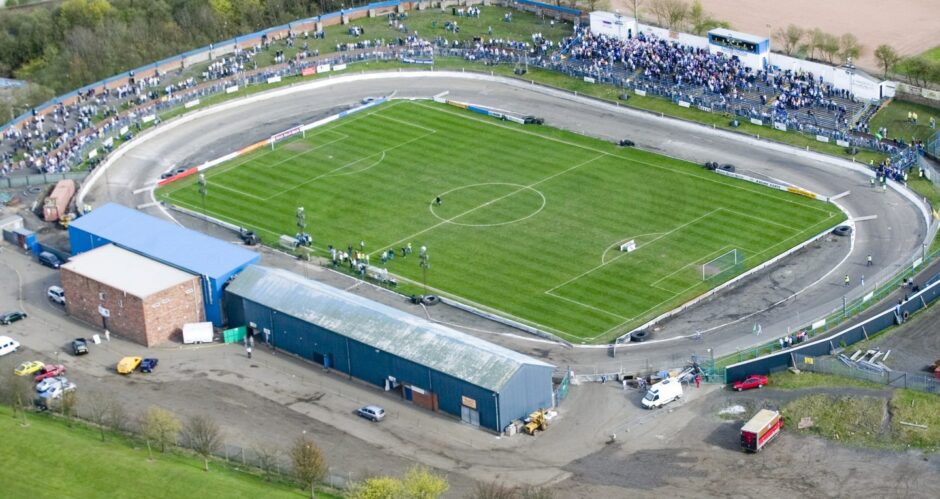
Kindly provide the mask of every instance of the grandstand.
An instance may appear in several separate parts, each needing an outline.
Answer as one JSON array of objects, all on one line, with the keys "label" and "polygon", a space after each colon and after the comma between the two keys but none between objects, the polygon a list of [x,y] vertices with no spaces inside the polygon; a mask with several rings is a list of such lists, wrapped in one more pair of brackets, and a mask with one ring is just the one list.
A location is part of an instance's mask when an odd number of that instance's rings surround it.
[{"label": "grandstand", "polygon": [[[666,98],[681,105],[730,114],[768,126],[782,128],[899,156],[902,146],[853,131],[867,131],[867,122],[878,104],[857,99],[844,89],[832,89],[830,84],[802,79],[772,66],[766,74],[749,74],[731,61],[709,53],[708,68],[719,68],[720,78],[731,82],[707,82],[671,67],[649,72],[649,64],[621,62],[624,49],[610,40],[594,37],[586,27],[561,40],[552,40],[535,33],[527,40],[476,38],[472,40],[423,39],[413,35],[395,40],[365,40],[335,44],[337,52],[321,56],[318,51],[307,51],[273,65],[258,64],[264,50],[289,43],[300,27],[315,23],[337,24],[340,20],[333,13],[274,28],[196,50],[149,65],[127,73],[98,82],[44,104],[0,128],[0,176],[33,172],[52,173],[92,167],[122,141],[131,138],[137,131],[159,121],[159,115],[213,95],[303,74],[313,68],[371,60],[432,61],[433,55],[462,58],[476,63],[539,67]],[[686,60],[700,50],[652,38],[643,50],[671,51]],[[813,98],[796,106],[779,102],[789,88],[799,100]],[[372,4],[346,12],[346,16],[365,16]],[[396,7],[395,2],[383,2],[382,13]],[[585,46],[592,48],[592,57],[583,56]],[[179,68],[202,68],[186,72]],[[780,78],[788,81],[774,87]]]}]

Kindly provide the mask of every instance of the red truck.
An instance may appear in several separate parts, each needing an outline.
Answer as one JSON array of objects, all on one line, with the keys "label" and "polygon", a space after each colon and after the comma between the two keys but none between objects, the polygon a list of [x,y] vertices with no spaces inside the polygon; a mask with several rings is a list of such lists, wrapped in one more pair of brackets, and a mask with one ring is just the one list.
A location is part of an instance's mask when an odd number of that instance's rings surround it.
[{"label": "red truck", "polygon": [[777,411],[762,409],[750,420],[742,427],[741,434],[741,445],[746,452],[758,452],[782,430],[783,426],[783,420]]},{"label": "red truck", "polygon": [[58,182],[50,195],[45,199],[43,211],[45,222],[52,222],[59,221],[62,216],[66,215],[70,201],[75,193],[76,187],[75,182],[70,179],[65,179]]}]

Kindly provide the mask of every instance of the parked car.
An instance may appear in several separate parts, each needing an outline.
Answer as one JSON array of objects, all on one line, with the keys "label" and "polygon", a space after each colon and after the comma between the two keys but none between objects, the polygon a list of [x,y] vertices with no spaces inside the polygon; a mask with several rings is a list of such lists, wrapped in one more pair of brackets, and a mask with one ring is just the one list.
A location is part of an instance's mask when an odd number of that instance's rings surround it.
[{"label": "parked car", "polygon": [[49,267],[54,269],[58,269],[61,265],[63,263],[59,257],[52,253],[47,251],[44,251],[39,254],[38,259],[41,264]]},{"label": "parked car", "polygon": [[35,377],[35,381],[38,383],[45,379],[49,378],[53,378],[59,376],[65,372],[66,370],[65,366],[60,364],[54,364],[50,365],[47,365],[42,368]]},{"label": "parked car", "polygon": [[21,363],[14,371],[14,374],[20,376],[30,375],[35,373],[39,371],[45,367],[44,363],[37,361],[29,361]]},{"label": "parked car", "polygon": [[65,393],[75,390],[77,387],[74,383],[64,380],[63,382],[45,391],[39,393],[39,397],[43,399],[56,399],[61,397]]},{"label": "parked car", "polygon": [[65,305],[65,294],[64,289],[58,286],[50,286],[47,291],[47,297],[52,301],[60,305]]},{"label": "parked car", "polygon": [[50,389],[65,382],[68,382],[67,378],[59,376],[61,377],[56,377],[44,379],[36,385],[36,391],[41,393]]},{"label": "parked car", "polygon": [[89,353],[87,345],[87,340],[84,338],[76,338],[71,342],[71,346],[73,354],[77,356]]},{"label": "parked car", "polygon": [[6,355],[17,351],[20,345],[17,341],[7,336],[0,336],[0,356]]},{"label": "parked car", "polygon": [[752,375],[743,380],[733,383],[732,388],[737,391],[740,391],[757,388],[761,388],[769,383],[768,376],[762,375]]},{"label": "parked car", "polygon": [[142,357],[129,356],[121,359],[117,365],[117,372],[120,374],[128,374],[136,370],[140,365],[142,361]]},{"label": "parked car", "polygon": [[8,325],[12,323],[27,318],[27,312],[17,311],[12,311],[0,315],[0,325]]},{"label": "parked car", "polygon": [[368,405],[358,409],[356,413],[360,416],[375,422],[381,421],[385,417],[385,413],[384,409],[378,406],[372,405]]},{"label": "parked car", "polygon": [[140,371],[143,373],[152,373],[157,366],[158,362],[158,358],[144,358],[140,364]]}]

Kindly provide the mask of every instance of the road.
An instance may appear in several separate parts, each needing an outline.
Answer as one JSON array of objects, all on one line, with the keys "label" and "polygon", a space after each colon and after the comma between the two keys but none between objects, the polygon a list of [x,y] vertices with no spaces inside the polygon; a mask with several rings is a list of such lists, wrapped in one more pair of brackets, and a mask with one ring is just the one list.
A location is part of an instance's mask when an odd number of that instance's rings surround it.
[{"label": "road", "polygon": [[[291,127],[345,109],[366,97],[394,94],[396,98],[426,98],[447,90],[449,98],[545,118],[548,125],[613,141],[629,137],[640,148],[699,163],[710,161],[735,164],[739,172],[791,183],[828,197],[848,192],[835,202],[853,219],[872,217],[855,223],[854,238],[825,237],[769,269],[653,328],[653,342],[620,346],[617,359],[609,357],[606,348],[570,348],[548,344],[502,326],[441,307],[427,312],[411,309],[521,351],[548,359],[557,364],[600,369],[658,367],[672,365],[694,352],[702,356],[710,348],[716,357],[760,343],[841,307],[843,298],[855,299],[908,263],[920,251],[929,228],[920,208],[894,188],[886,192],[868,187],[868,177],[850,163],[749,137],[603,103],[515,80],[457,73],[374,73],[359,81],[341,78],[269,92],[198,112],[162,125],[128,144],[91,189],[85,201],[93,205],[112,200],[133,207],[153,204],[149,188],[160,173],[174,166],[191,166],[217,157]],[[401,308],[408,308],[397,296],[374,292],[377,298]],[[857,284],[863,274],[867,286],[843,287],[843,276],[849,274]],[[694,331],[707,331],[699,342],[686,338]],[[152,205],[145,210],[161,217],[167,213]],[[867,269],[865,259],[871,253],[876,265]],[[761,337],[751,334],[754,324],[761,324]],[[195,229],[204,230],[206,226],[189,222]]]}]

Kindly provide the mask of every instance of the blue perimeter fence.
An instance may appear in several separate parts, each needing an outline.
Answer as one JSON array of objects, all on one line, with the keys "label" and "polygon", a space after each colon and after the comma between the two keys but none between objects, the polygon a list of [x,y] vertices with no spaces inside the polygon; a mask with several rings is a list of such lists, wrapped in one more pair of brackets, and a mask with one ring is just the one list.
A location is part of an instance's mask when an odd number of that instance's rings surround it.
[{"label": "blue perimeter fence", "polygon": [[910,297],[902,303],[894,305],[877,315],[828,337],[768,355],[728,366],[725,370],[725,382],[729,383],[741,380],[752,374],[767,374],[783,370],[796,364],[795,355],[814,357],[830,355],[839,348],[844,348],[864,340],[890,327],[901,324],[911,316],[926,307],[940,296],[940,273],[927,280],[923,289]]}]

